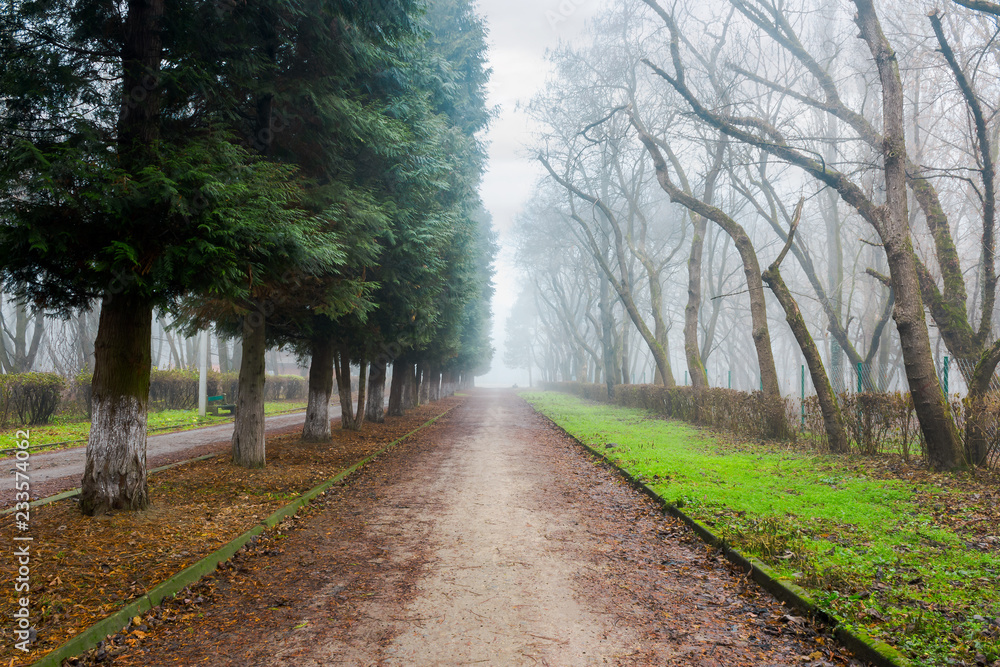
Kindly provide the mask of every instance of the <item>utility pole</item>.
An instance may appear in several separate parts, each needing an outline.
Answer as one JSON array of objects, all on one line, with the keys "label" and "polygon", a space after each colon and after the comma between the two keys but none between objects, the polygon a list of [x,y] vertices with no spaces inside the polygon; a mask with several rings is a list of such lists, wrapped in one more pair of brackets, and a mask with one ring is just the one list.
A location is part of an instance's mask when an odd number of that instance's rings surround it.
[{"label": "utility pole", "polygon": [[207,376],[208,352],[208,331],[206,329],[199,332],[199,342],[198,346],[199,358],[199,375],[198,406],[199,416],[204,417],[207,411]]}]

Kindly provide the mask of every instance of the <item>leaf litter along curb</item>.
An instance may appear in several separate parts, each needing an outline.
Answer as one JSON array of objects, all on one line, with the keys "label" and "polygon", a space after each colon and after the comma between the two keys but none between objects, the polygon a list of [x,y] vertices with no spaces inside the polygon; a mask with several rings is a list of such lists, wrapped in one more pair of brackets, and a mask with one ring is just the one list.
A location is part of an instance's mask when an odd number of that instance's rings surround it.
[{"label": "leaf litter along curb", "polygon": [[[12,623],[4,622],[0,634],[0,662],[15,665],[30,664],[78,633],[242,533],[314,485],[329,478],[464,399],[449,398],[415,409],[403,417],[387,419],[385,424],[366,424],[361,432],[334,430],[332,443],[303,444],[296,433],[268,439],[267,467],[258,471],[233,467],[228,455],[180,466],[150,476],[151,509],[136,514],[119,513],[93,518],[81,516],[73,500],[32,509],[31,612],[37,639],[27,656],[14,648]],[[10,585],[0,601],[0,616],[10,620],[18,595]],[[0,524],[0,536],[10,545],[16,532],[13,515],[7,515]],[[13,582],[17,561],[9,557],[0,562],[0,577]]]},{"label": "leaf litter along curb", "polygon": [[896,646],[917,665],[993,665],[1000,659],[1000,542],[998,538],[997,475],[985,473],[932,474],[897,460],[808,454],[769,444],[738,443],[680,422],[657,419],[642,411],[595,404],[561,393],[525,393],[521,395],[570,433],[593,446],[605,448],[607,455],[744,553],[760,558],[783,576],[806,588],[820,606],[870,635]]}]

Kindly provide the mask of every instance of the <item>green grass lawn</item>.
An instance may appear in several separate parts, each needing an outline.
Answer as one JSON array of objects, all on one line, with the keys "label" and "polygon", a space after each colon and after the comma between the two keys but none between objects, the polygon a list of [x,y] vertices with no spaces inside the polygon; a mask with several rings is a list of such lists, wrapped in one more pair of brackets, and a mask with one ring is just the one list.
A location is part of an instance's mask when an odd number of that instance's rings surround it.
[{"label": "green grass lawn", "polygon": [[[26,427],[11,427],[0,430],[0,449],[6,449],[12,446],[15,433],[19,430],[29,430],[32,452],[36,447],[53,444],[49,449],[78,446],[89,436],[90,422],[85,417],[78,415],[55,415],[49,424]],[[225,423],[233,421],[233,417],[229,415],[214,416],[210,414],[203,417],[199,417],[197,409],[190,410],[167,410],[148,413],[148,427],[150,434],[157,434],[180,431],[206,426]],[[307,403],[299,401],[278,401],[265,403],[265,414],[269,415],[305,409]]]},{"label": "green grass lawn", "polygon": [[764,445],[732,444],[711,433],[677,421],[666,421],[643,411],[592,403],[567,394],[526,392],[520,395],[576,438],[596,448],[734,546],[738,551],[755,556],[807,590],[816,602],[851,626],[895,646],[917,665],[976,664],[977,655],[990,661],[1000,658],[1000,543],[995,500],[1000,497],[996,485],[974,486],[958,475],[922,475],[920,479],[888,479],[875,460],[784,451]]}]

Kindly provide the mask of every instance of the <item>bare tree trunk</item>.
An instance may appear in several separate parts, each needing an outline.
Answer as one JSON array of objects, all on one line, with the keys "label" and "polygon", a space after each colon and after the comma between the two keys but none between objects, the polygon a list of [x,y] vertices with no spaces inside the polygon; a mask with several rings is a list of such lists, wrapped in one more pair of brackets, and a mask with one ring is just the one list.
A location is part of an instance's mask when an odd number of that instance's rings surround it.
[{"label": "bare tree trunk", "polygon": [[654,140],[647,132],[636,116],[631,114],[632,124],[653,160],[658,182],[673,202],[679,203],[696,213],[715,222],[731,237],[742,259],[750,303],[752,335],[757,353],[764,395],[771,403],[768,431],[772,437],[785,437],[789,431],[780,390],[769,334],[761,273],[753,244],[743,227],[720,209],[707,204],[684,192],[674,184],[670,178],[666,162]]},{"label": "bare tree trunk", "polygon": [[894,317],[904,355],[906,372],[916,413],[926,440],[929,464],[937,470],[949,469],[957,465],[960,440],[957,428],[939,383],[932,355],[907,217],[906,152],[903,118],[903,92],[896,58],[883,33],[871,0],[854,0],[858,11],[856,21],[876,63],[882,87],[884,135],[883,155],[886,190],[886,204],[881,213],[882,239],[888,260],[895,297]]},{"label": "bare tree trunk", "polygon": [[688,299],[685,309],[684,340],[685,353],[692,386],[696,389],[708,388],[707,372],[701,358],[698,342],[698,330],[701,300],[701,267],[707,221],[701,216],[696,216],[688,265]]},{"label": "bare tree trunk", "polygon": [[152,305],[136,297],[116,295],[104,299],[95,347],[95,370],[92,382],[92,406],[91,429],[87,445],[85,470],[81,484],[80,509],[86,515],[95,515],[118,509],[133,510],[142,509],[149,505],[146,471],[147,410],[150,378]]},{"label": "bare tree trunk", "polygon": [[331,440],[329,405],[333,387],[333,341],[326,337],[311,342],[311,360],[309,370],[309,382],[307,412],[302,434],[302,440],[308,442],[326,442]]},{"label": "bare tree trunk", "polygon": [[787,321],[804,356],[817,394],[831,451],[845,454],[849,449],[846,431],[840,409],[822,361],[821,355],[792,296],[780,275],[779,266],[792,244],[804,201],[800,199],[785,246],[762,277],[774,293],[785,312]]},{"label": "bare tree trunk", "polygon": [[386,363],[385,359],[380,357],[371,362],[370,367],[369,388],[366,406],[366,419],[371,422],[376,423],[384,423],[385,416],[384,403],[384,394],[386,375]]},{"label": "bare tree trunk", "polygon": [[262,314],[257,310],[253,310],[243,318],[242,339],[243,354],[240,369],[236,402],[234,432],[232,438],[232,456],[234,464],[246,468],[264,468],[266,460],[264,401],[266,338],[266,323]]}]

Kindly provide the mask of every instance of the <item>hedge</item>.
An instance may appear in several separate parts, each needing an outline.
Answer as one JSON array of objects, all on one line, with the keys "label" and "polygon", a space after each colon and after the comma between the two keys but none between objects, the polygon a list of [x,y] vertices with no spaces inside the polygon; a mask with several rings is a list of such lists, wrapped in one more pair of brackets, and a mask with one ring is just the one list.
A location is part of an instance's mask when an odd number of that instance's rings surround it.
[{"label": "hedge", "polygon": [[60,405],[66,382],[61,376],[51,373],[34,373],[29,373],[0,375],[0,426],[46,424]]},{"label": "hedge", "polygon": [[[192,409],[197,407],[199,375],[196,370],[152,370],[150,380],[149,409],[154,411],[172,409]],[[304,378],[294,375],[269,376],[265,380],[265,400],[304,400],[307,394],[308,383]],[[225,395],[227,402],[234,402],[238,392],[238,373],[221,373],[210,370],[207,375],[207,395]],[[73,400],[78,411],[90,417],[91,374],[81,374],[75,379]]]},{"label": "hedge", "polygon": [[[656,385],[615,385],[613,398],[609,399],[606,384],[564,383],[544,383],[542,388],[570,393],[595,401],[648,410],[668,418],[678,419],[699,425],[729,431],[745,437],[766,439],[772,431],[769,422],[769,402],[761,392],[743,392],[729,389],[713,388],[696,391],[690,386],[667,387]],[[786,415],[791,415],[792,407],[791,402],[785,400],[783,405]]]}]

